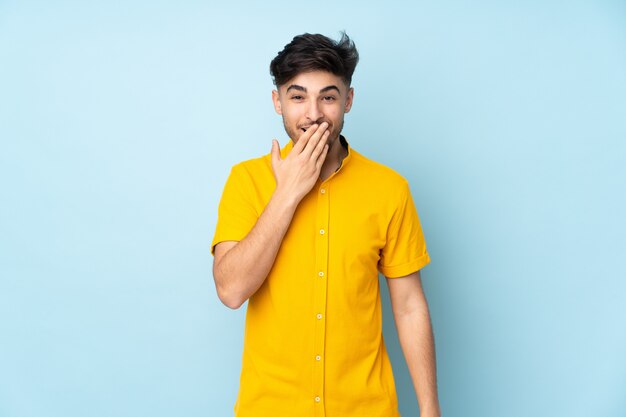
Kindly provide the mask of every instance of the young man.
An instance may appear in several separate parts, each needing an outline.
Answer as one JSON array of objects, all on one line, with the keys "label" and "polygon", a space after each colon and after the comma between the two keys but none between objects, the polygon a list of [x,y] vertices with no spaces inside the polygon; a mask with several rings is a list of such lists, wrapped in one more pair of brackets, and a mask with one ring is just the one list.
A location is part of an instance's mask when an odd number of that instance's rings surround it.
[{"label": "young man", "polygon": [[339,43],[321,35],[297,35],[271,62],[270,71],[277,89],[271,92],[273,103],[291,140],[281,149],[275,139],[269,154],[233,165],[220,201],[217,225],[212,245],[214,279],[220,301],[236,310],[248,299],[239,392],[234,408],[236,417],[399,417],[394,378],[382,334],[382,319],[378,272],[386,275],[397,331],[417,395],[421,417],[439,416],[434,344],[427,302],[423,293],[419,270],[430,262],[420,224],[407,181],[394,170],[369,159],[354,150],[341,133],[345,114],[350,111],[353,100],[352,76],[359,57],[353,42],[344,33]]}]

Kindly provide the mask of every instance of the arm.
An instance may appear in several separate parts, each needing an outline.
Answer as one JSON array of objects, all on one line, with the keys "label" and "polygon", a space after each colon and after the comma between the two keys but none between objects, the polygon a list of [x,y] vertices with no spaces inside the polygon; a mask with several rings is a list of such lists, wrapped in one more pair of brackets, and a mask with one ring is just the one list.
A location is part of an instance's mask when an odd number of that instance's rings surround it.
[{"label": "arm", "polygon": [[298,202],[288,196],[275,192],[253,228],[241,241],[224,241],[216,245],[213,272],[217,292],[219,297],[224,304],[233,309],[239,308],[251,295],[255,293],[265,280],[273,264],[279,248],[293,217]]},{"label": "arm", "polygon": [[282,241],[299,203],[315,184],[326,156],[328,148],[326,141],[329,132],[323,124],[319,129],[311,128],[303,134],[285,159],[281,158],[277,141],[272,142],[272,167],[277,184],[273,195],[250,232],[240,241],[224,241],[216,245],[213,272],[217,292],[221,301],[230,308],[237,309],[252,295],[257,291],[266,278],[274,262]]},{"label": "arm", "polygon": [[434,340],[428,306],[421,284],[420,272],[418,271],[409,275],[398,278],[387,278],[394,317],[402,350],[406,360],[416,393],[420,409],[420,417],[439,417],[441,413],[438,400],[436,374],[436,362]]}]

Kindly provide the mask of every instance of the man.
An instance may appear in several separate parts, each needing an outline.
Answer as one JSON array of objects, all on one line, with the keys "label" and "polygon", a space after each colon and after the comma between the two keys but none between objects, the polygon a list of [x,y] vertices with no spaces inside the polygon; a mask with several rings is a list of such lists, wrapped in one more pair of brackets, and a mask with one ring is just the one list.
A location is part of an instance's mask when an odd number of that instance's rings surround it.
[{"label": "man", "polygon": [[439,416],[434,345],[427,303],[422,288],[419,270],[430,261],[421,227],[407,181],[399,173],[356,152],[341,133],[345,114],[349,112],[353,101],[352,75],[358,61],[358,51],[344,32],[338,43],[322,35],[305,34],[294,38],[271,62],[270,71],[277,89],[272,91],[273,106],[282,119],[290,141],[281,149],[275,139],[269,154],[233,165],[220,201],[217,225],[212,245],[214,280],[220,301],[235,310],[248,300],[239,393],[234,408],[236,417],[399,417],[393,373],[383,338],[378,271],[386,276],[397,330],[418,399],[421,417]]}]

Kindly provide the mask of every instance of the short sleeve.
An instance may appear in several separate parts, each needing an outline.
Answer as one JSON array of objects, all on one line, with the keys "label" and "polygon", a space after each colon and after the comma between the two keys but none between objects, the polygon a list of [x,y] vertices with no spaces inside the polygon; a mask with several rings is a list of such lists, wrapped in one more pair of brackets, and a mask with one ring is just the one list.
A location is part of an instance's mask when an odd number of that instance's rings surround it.
[{"label": "short sleeve", "polygon": [[382,250],[378,266],[379,271],[388,278],[395,278],[405,276],[418,271],[430,262],[423,232],[410,190],[408,183],[405,179],[397,208],[394,213],[388,227],[386,243]]},{"label": "short sleeve", "polygon": [[246,169],[239,164],[232,167],[223,190],[218,209],[218,218],[214,236],[211,246],[211,254],[214,255],[215,245],[223,241],[240,241],[248,234],[255,224],[258,218],[258,214],[253,205],[251,197],[252,187],[251,179]]}]

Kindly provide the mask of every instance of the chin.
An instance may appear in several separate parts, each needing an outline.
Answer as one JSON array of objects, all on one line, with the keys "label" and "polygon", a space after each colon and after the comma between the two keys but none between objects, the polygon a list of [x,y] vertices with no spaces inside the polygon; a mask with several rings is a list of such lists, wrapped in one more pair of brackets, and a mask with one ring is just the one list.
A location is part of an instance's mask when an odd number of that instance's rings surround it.
[{"label": "chin", "polygon": [[326,142],[329,146],[329,148],[337,145],[334,145],[340,143],[339,138],[339,134],[335,134],[337,135],[332,135],[327,138],[326,141]]}]

